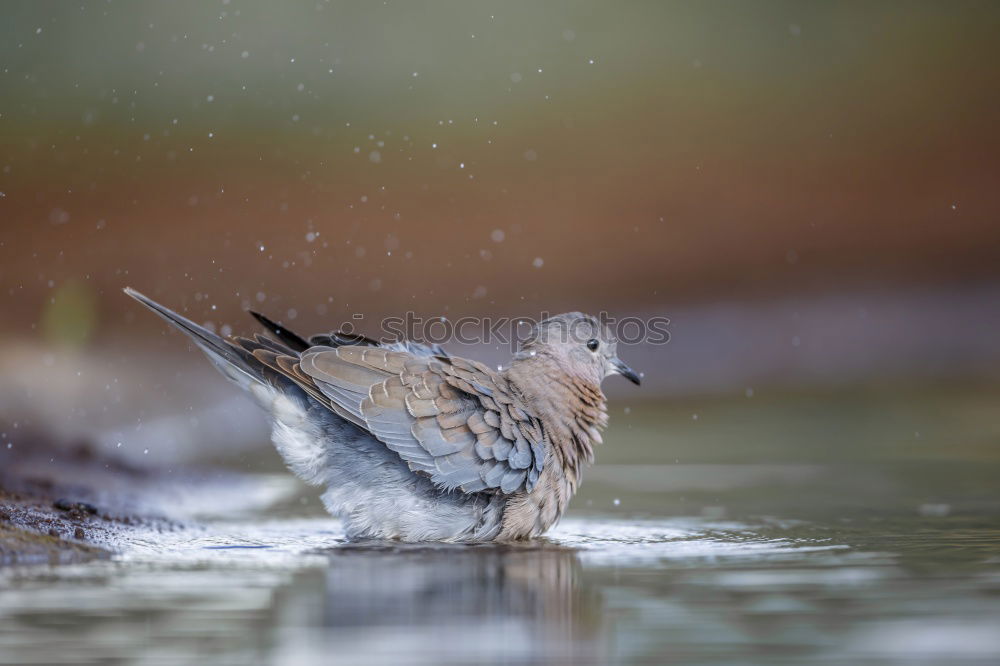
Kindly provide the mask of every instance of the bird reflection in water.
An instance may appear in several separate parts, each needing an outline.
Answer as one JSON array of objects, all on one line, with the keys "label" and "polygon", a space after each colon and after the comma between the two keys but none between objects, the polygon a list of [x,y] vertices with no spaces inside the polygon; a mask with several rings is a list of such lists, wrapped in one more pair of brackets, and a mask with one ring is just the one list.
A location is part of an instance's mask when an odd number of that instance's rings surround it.
[{"label": "bird reflection in water", "polygon": [[478,546],[425,546],[354,544],[327,551],[331,563],[325,573],[326,591],[321,621],[328,641],[335,635],[337,657],[359,662],[389,660],[396,658],[475,662],[487,660],[514,663],[600,663],[606,651],[602,636],[602,602],[596,590],[581,583],[581,565],[575,552],[542,542],[519,546],[488,545]]}]

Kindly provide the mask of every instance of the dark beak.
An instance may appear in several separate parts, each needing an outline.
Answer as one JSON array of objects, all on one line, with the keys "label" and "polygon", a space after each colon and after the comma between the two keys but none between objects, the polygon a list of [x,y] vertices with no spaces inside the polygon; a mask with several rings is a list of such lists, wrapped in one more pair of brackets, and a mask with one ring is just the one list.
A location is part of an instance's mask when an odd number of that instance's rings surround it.
[{"label": "dark beak", "polygon": [[636,385],[641,385],[641,380],[639,375],[622,361],[616,358],[612,361],[612,365],[618,373]]}]

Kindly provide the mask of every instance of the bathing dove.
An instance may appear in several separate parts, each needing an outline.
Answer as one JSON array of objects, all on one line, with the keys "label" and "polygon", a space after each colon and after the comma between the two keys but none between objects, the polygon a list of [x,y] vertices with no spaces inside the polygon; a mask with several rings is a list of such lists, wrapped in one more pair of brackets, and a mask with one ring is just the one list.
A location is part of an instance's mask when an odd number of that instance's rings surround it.
[{"label": "bathing dove", "polygon": [[191,337],[225,376],[250,392],[273,419],[273,442],[290,470],[307,483],[327,488],[321,497],[328,511],[342,519],[351,538],[465,542],[506,541],[537,537],[559,520],[581,480],[582,465],[593,461],[593,450],[607,421],[606,400],[599,384],[609,374],[620,374],[637,384],[640,377],[616,356],[616,340],[607,326],[582,313],[561,314],[538,323],[506,369],[498,372],[478,362],[447,355],[439,346],[412,342],[380,343],[359,335],[336,332],[304,339],[258,313],[252,313],[273,337],[221,337],[129,288],[124,291]]}]

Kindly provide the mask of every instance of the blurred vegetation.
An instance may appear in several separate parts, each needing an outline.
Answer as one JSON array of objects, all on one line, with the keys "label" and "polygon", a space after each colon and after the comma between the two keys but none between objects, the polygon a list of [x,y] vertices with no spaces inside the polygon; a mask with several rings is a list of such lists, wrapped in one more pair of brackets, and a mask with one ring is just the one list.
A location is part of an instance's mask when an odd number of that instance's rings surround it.
[{"label": "blurred vegetation", "polygon": [[46,306],[42,318],[42,330],[46,342],[60,346],[77,348],[85,345],[93,334],[98,321],[97,298],[91,286],[77,281],[70,281],[57,288]]},{"label": "blurred vegetation", "polygon": [[410,308],[431,314],[528,313],[566,309],[659,310],[684,302],[997,278],[999,136],[996,131],[999,6],[995,3],[785,2],[560,2],[318,3],[288,5],[236,2],[116,3],[7,2],[0,28],[0,215],[4,219],[0,253],[11,308],[2,328],[25,335],[51,280],[92,282],[116,331],[125,307],[116,292],[125,283],[181,299],[204,318],[231,320],[260,293],[280,314],[293,310],[313,328],[362,310],[373,317]]}]

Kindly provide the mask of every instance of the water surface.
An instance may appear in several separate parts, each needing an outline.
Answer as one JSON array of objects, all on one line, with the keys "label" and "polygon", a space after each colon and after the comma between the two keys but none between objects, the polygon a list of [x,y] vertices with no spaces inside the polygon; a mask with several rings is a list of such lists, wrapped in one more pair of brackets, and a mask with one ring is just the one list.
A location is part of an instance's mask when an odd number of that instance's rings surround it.
[{"label": "water surface", "polygon": [[[998,663],[1000,659],[1000,466],[984,455],[974,460],[899,460],[885,455],[780,463],[759,450],[752,457],[766,462],[703,461],[638,464],[625,455],[592,469],[567,518],[544,540],[519,546],[416,546],[347,543],[338,522],[323,515],[312,495],[276,491],[288,487],[286,474],[260,477],[270,508],[239,511],[228,505],[195,517],[187,529],[145,535],[112,561],[54,568],[37,567],[0,570],[0,663],[218,663],[227,664],[504,663],[519,664],[804,663],[885,664]],[[640,416],[618,434],[622,450],[651,435]],[[690,438],[667,452],[697,448]]]}]

